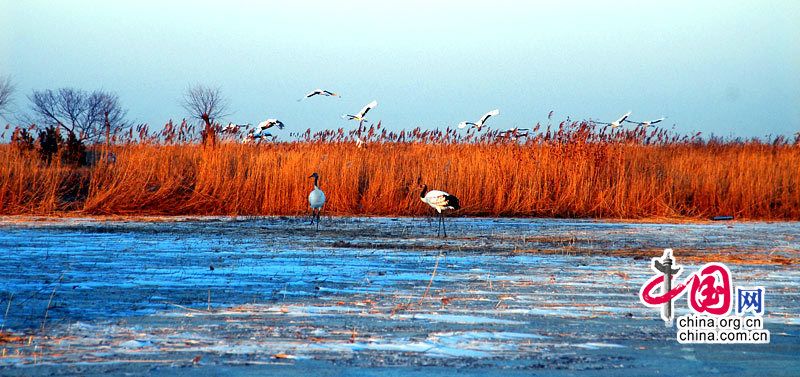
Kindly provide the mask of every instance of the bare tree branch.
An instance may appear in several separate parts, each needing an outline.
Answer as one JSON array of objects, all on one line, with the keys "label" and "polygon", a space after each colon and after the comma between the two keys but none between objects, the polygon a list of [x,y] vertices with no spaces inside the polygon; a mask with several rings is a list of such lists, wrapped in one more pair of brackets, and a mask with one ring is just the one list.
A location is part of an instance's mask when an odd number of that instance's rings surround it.
[{"label": "bare tree branch", "polygon": [[8,108],[11,103],[13,92],[14,94],[15,88],[10,77],[6,76],[7,77],[0,77],[0,116],[6,117],[4,116]]},{"label": "bare tree branch", "polygon": [[82,141],[87,140],[95,143],[99,142],[108,134],[115,134],[131,126],[124,121],[126,111],[122,107],[116,94],[99,90],[90,93],[72,88],[62,88],[55,91],[51,90],[35,91],[28,97],[31,103],[31,109],[34,114],[33,118],[44,124],[51,125],[57,125],[74,134]]},{"label": "bare tree branch", "polygon": [[186,90],[181,104],[184,108],[193,118],[204,121],[207,127],[216,120],[223,117],[227,116],[228,101],[223,96],[219,87],[209,87],[198,84]]}]

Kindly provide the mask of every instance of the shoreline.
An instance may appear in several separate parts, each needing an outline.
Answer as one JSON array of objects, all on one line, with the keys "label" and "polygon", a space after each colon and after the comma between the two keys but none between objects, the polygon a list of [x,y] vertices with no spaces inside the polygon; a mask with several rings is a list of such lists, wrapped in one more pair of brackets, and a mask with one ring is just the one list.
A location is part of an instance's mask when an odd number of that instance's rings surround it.
[{"label": "shoreline", "polygon": [[[72,220],[92,222],[110,222],[121,221],[146,223],[150,222],[215,221],[226,220],[233,221],[240,220],[305,218],[305,215],[166,215],[89,215],[78,213],[66,213],[62,214],[38,215],[29,214],[21,215],[0,215],[0,224],[56,222],[62,220]],[[772,219],[748,219],[716,220],[697,218],[650,217],[646,218],[589,218],[506,216],[447,216],[448,220],[461,219],[493,219],[498,220],[505,219],[528,220],[585,221],[612,223],[653,224],[719,224],[742,223],[798,223],[800,219],[794,220]],[[323,216],[324,218],[347,219],[371,218],[402,219],[424,218],[427,216],[383,215],[370,215],[332,214]]]}]

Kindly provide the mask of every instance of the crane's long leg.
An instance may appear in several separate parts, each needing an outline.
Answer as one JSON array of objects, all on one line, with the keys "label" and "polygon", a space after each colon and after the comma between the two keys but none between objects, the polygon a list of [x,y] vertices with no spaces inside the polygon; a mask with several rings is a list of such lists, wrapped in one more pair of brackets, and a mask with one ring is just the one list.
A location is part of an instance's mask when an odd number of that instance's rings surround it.
[{"label": "crane's long leg", "polygon": [[442,226],[443,230],[444,238],[447,238],[446,228],[445,217],[444,219],[444,214],[442,214]]},{"label": "crane's long leg", "polygon": [[442,224],[441,219],[441,213],[438,213],[437,216],[438,217],[437,222],[437,237],[441,237]]},{"label": "crane's long leg", "polygon": [[321,208],[317,210],[317,216],[316,214],[317,223],[317,227],[316,225],[317,230],[319,230],[320,216],[321,212]]}]

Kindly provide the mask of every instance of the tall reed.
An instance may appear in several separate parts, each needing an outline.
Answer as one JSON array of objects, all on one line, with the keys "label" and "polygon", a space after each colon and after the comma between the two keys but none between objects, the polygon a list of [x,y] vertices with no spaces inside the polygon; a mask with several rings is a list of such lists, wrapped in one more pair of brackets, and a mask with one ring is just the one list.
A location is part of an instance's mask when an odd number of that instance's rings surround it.
[{"label": "tall reed", "polygon": [[[230,140],[206,147],[186,138],[180,140],[149,136],[125,140],[109,148],[115,159],[101,159],[94,167],[74,167],[59,163],[43,164],[33,152],[22,152],[9,145],[0,145],[0,214],[168,215],[295,215],[307,212],[307,196],[313,182],[307,178],[313,171],[321,174],[320,184],[328,199],[324,212],[343,215],[422,215],[429,209],[419,201],[418,181],[460,197],[462,215],[630,218],[663,217],[702,218],[726,214],[745,219],[800,219],[800,144],[790,140],[706,140],[641,128],[611,134],[590,124],[578,122],[538,129],[526,139],[488,133],[480,137],[462,137],[453,130],[388,132],[378,126],[360,128],[357,132],[339,130],[300,134],[295,142],[244,144]],[[356,138],[366,140],[366,148],[357,147]]]}]

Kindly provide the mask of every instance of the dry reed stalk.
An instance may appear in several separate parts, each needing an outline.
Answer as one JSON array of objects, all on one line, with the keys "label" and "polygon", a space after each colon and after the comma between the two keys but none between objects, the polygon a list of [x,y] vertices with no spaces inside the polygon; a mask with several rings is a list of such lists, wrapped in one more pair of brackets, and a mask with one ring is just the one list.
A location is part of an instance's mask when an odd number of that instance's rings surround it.
[{"label": "dry reed stalk", "polygon": [[2,334],[3,330],[4,330],[10,308],[13,298],[13,293],[10,293],[8,300],[7,308],[6,309],[4,313],[3,324],[0,328],[0,334]]},{"label": "dry reed stalk", "polygon": [[329,139],[259,145],[222,142],[213,148],[192,144],[131,143],[110,147],[117,162],[101,161],[90,169],[58,164],[42,164],[32,152],[21,152],[8,145],[0,145],[0,195],[0,214],[167,215],[299,215],[307,212],[307,196],[312,184],[306,177],[314,171],[321,175],[320,185],[327,195],[326,214],[355,215],[421,216],[428,210],[419,201],[416,183],[419,176],[431,187],[451,192],[462,200],[461,215],[629,218],[705,218],[717,215],[732,215],[739,219],[800,219],[800,149],[798,145],[760,142],[693,142],[683,139],[664,139],[656,144],[624,141],[627,134],[606,141],[607,135],[589,134],[579,129],[570,134],[556,131],[521,144],[497,139],[471,143],[444,142],[446,135],[429,142],[372,142],[362,149],[338,133],[326,134]]},{"label": "dry reed stalk", "polygon": [[422,296],[420,300],[420,305],[423,303],[429,292],[431,286],[436,274],[438,267],[440,258],[442,254],[441,250],[437,255],[437,259],[436,257],[435,263],[430,279]]},{"label": "dry reed stalk", "polygon": [[49,312],[50,307],[55,294],[58,287],[61,283],[63,279],[64,274],[62,273],[58,281],[54,287],[49,299],[44,315],[44,316],[41,327],[41,332],[43,335],[45,331],[45,327]]}]

